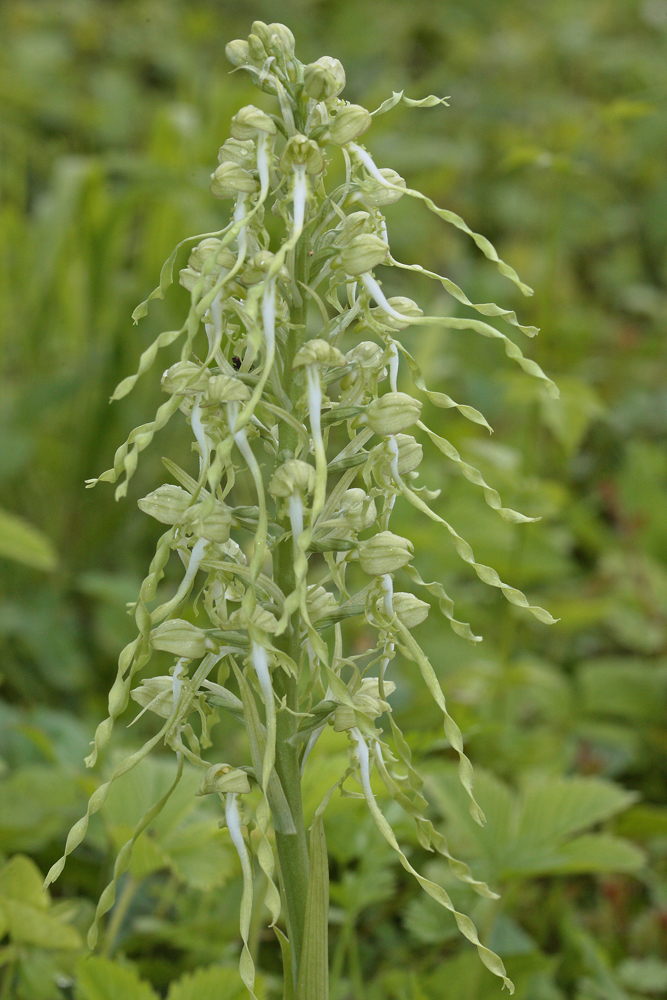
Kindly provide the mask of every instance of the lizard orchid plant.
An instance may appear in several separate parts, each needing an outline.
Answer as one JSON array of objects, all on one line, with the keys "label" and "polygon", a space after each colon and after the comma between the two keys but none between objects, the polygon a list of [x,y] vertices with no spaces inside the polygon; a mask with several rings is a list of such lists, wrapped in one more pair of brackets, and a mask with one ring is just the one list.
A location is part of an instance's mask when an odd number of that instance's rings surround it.
[{"label": "lizard orchid plant", "polygon": [[[247,105],[234,116],[211,179],[212,196],[232,204],[221,230],[184,239],[163,266],[159,287],[134,312],[135,323],[172,282],[177,250],[193,245],[179,282],[191,293],[190,307],[181,329],[164,332],[142,354],[137,372],[122,381],[111,398],[120,399],[152,368],[161,349],[182,340],[180,359],[161,376],[166,399],[152,420],[134,429],[115,455],[113,468],[91,482],[117,482],[116,498],[125,496],[141,452],[179,411],[192,432],[198,463],[190,472],[163,458],[170,480],[139,501],[139,508],[165,526],[134,608],[138,636],[121,652],[106,719],[99,725],[87,764],[93,767],[130,699],[163,723],[143,747],[122,761],[95,791],[46,882],[55,880],[115,781],[162,743],[176,752],[173,788],[145,815],[118,855],[112,878],[100,900],[88,943],[94,947],[99,919],[113,906],[118,878],[127,870],[135,840],[164,806],[187,762],[202,770],[200,794],[218,794],[243,873],[240,975],[253,998],[255,971],[249,945],[255,866],[266,876],[266,904],[282,949],[286,1000],[324,1000],[328,995],[328,869],[323,814],[335,789],[357,784],[379,831],[423,889],[449,911],[486,966],[512,990],[501,959],[482,944],[470,918],[456,910],[446,891],[413,868],[376,799],[371,775],[413,820],[420,845],[447,857],[453,874],[486,898],[498,897],[450,852],[443,835],[433,827],[409,746],[392,716],[391,662],[397,652],[415,662],[440,711],[476,821],[485,821],[474,797],[472,768],[432,666],[412,632],[429,613],[430,603],[396,587],[397,574],[429,593],[456,634],[478,643],[469,625],[455,619],[453,603],[439,582],[426,583],[413,564],[413,543],[390,530],[397,497],[443,527],[459,555],[482,580],[547,624],[554,619],[476,558],[470,545],[429,505],[437,494],[417,483],[424,441],[453,461],[503,519],[515,524],[533,519],[503,506],[499,495],[448,441],[421,421],[422,398],[489,428],[482,413],[426,386],[421,370],[400,337],[410,325],[470,330],[502,342],[508,356],[555,395],[556,387],[489,318],[530,337],[538,332],[498,305],[473,303],[452,280],[392,256],[384,208],[410,197],[472,238],[484,255],[525,294],[532,294],[487,239],[405,182],[393,169],[378,166],[362,140],[375,119],[400,103],[428,108],[447,101],[432,96],[416,102],[397,92],[372,113],[341,98],[346,75],[340,61],[326,56],[305,66],[295,56],[293,35],[285,25],[254,22],[249,39],[232,41],[225,51],[230,62],[277,102],[275,113]],[[300,784],[310,753],[326,725],[348,745],[349,764],[305,828]],[[483,319],[426,316],[409,297],[385,297],[380,279],[388,267],[428,277]],[[247,733],[251,759],[227,763],[208,759],[209,729],[220,708]],[[358,620],[376,637],[373,649],[357,656],[345,651],[343,622]],[[156,607],[156,591],[171,558],[183,564],[181,583],[172,598]],[[172,655],[169,674],[140,679],[156,649]],[[343,158],[345,181],[327,191],[327,166],[333,156]],[[235,505],[236,481],[245,477],[256,503]],[[271,240],[265,222],[269,210],[283,226],[282,241]],[[421,399],[398,389],[400,369],[414,387]],[[193,593],[197,625],[184,616]]]}]

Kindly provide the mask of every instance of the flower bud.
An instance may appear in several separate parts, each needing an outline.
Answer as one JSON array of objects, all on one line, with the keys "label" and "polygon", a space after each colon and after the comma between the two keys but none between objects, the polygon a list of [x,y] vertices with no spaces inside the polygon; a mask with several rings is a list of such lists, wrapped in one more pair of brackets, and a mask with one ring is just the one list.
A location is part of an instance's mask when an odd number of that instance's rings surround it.
[{"label": "flower bud", "polygon": [[208,259],[214,254],[216,254],[215,264],[230,270],[233,267],[236,260],[235,255],[227,248],[219,249],[222,241],[214,237],[210,237],[203,240],[192,250],[188,259],[188,267],[196,271],[201,271]]},{"label": "flower bud", "polygon": [[229,540],[232,518],[231,510],[225,505],[216,500],[210,498],[194,506],[189,511],[187,517],[188,525],[196,536],[220,544]]},{"label": "flower bud", "polygon": [[419,420],[422,408],[422,403],[409,395],[401,392],[390,392],[379,398],[372,400],[368,405],[366,411],[369,427],[377,434],[386,436],[400,433],[413,425]]},{"label": "flower bud", "polygon": [[239,379],[229,375],[222,374],[213,376],[209,379],[205,397],[206,402],[214,403],[245,402],[249,399],[251,394],[249,388]]},{"label": "flower bud", "polygon": [[394,438],[398,451],[397,467],[400,475],[406,475],[417,469],[421,462],[423,457],[423,447],[410,435],[402,434],[398,433]]},{"label": "flower bud", "polygon": [[360,545],[359,550],[359,560],[362,570],[370,576],[382,576],[393,572],[404,566],[413,558],[413,546],[410,541],[389,531],[384,531],[378,533]]},{"label": "flower bud", "polygon": [[317,143],[300,134],[296,134],[289,139],[279,160],[279,168],[285,173],[289,173],[295,165],[304,165],[308,174],[316,176],[322,173],[326,167],[323,155]]},{"label": "flower bud", "polygon": [[255,143],[251,140],[246,140],[242,141],[234,138],[228,138],[220,148],[218,154],[218,163],[231,162],[248,170],[252,169],[255,165],[256,161]]},{"label": "flower bud", "polygon": [[372,121],[372,117],[368,110],[355,104],[348,104],[339,110],[326,133],[328,139],[338,145],[344,145],[356,139],[370,128]]},{"label": "flower bud", "polygon": [[336,96],[344,89],[346,81],[345,71],[339,60],[325,55],[313,63],[304,66],[304,92],[310,97],[319,102]]},{"label": "flower bud", "polygon": [[[365,201],[370,205],[377,207],[395,203],[403,196],[402,192],[394,190],[381,184],[376,178],[371,176],[360,185]],[[391,168],[381,168],[379,172],[390,184],[404,188],[406,187],[406,182],[398,173]]]},{"label": "flower bud", "polygon": [[347,489],[343,496],[341,502],[341,511],[348,522],[355,531],[361,531],[371,526],[376,521],[377,511],[375,501],[367,495],[363,489],[357,488]]},{"label": "flower bud", "polygon": [[225,50],[225,54],[229,62],[235,67],[243,66],[250,63],[250,55],[248,42],[241,39],[236,39],[227,44]]},{"label": "flower bud", "polygon": [[[201,294],[204,295],[210,291],[219,279],[223,269],[219,267],[215,267],[207,274],[203,276],[201,272],[189,266],[179,271],[179,283],[191,293],[199,282],[201,289]],[[224,291],[227,295],[236,294],[240,291],[239,285],[234,282],[229,282],[224,287]]]},{"label": "flower bud", "polygon": [[326,341],[318,338],[313,338],[305,343],[297,352],[294,358],[293,367],[314,364],[326,365],[334,367],[342,366],[346,364],[345,356],[341,352]]},{"label": "flower bud", "polygon": [[[253,284],[265,278],[275,257],[273,253],[267,250],[261,250],[256,253],[249,264],[244,270],[241,279],[242,283],[246,285]],[[289,281],[289,272],[283,264],[278,273],[278,277]]]},{"label": "flower bud", "polygon": [[216,197],[222,199],[233,197],[240,193],[253,193],[259,188],[258,183],[247,170],[237,164],[230,161],[225,161],[219,165],[211,175],[211,193]]},{"label": "flower bud", "polygon": [[249,622],[256,627],[268,633],[274,633],[277,629],[278,623],[276,617],[269,611],[257,604],[249,620],[244,608],[239,608],[230,615],[227,621],[227,628],[235,630],[246,630]]},{"label": "flower bud", "polygon": [[179,619],[173,619],[162,623],[152,630],[150,637],[150,642],[154,649],[160,650],[190,659],[198,659],[204,656],[206,652],[206,636],[203,631],[185,620]]},{"label": "flower bud", "polygon": [[359,211],[350,214],[346,217],[345,221],[340,223],[335,240],[336,244],[346,245],[349,241],[355,237],[365,233],[372,233],[376,225],[369,212]]},{"label": "flower bud", "polygon": [[381,307],[375,307],[370,310],[372,316],[383,326],[392,330],[402,330],[410,326],[413,320],[423,316],[423,310],[412,300],[403,296],[394,296],[387,300],[390,306],[397,312],[406,317],[404,322],[399,320],[395,317],[387,314]]},{"label": "flower bud", "polygon": [[[379,679],[371,677],[363,679],[360,686],[352,696],[354,708],[340,703],[334,714],[334,731],[341,732],[352,728],[358,725],[355,710],[374,720],[385,712],[391,711],[391,707],[387,701],[379,697]],[[395,683],[390,681],[383,681],[384,695],[391,695],[396,689]]]},{"label": "flower bud", "polygon": [[[266,25],[269,42],[263,39],[265,48],[270,48],[273,54],[279,58],[283,54],[288,58],[293,57],[295,49],[295,39],[293,34],[289,28],[283,24],[278,22],[274,22]],[[259,34],[253,24],[252,30],[255,34]]]},{"label": "flower bud", "polygon": [[260,37],[253,32],[248,37],[248,43],[250,60],[252,64],[258,67],[263,66],[268,56],[267,52]]},{"label": "flower bud", "polygon": [[218,763],[208,768],[203,777],[197,795],[201,796],[213,793],[225,794],[229,793],[246,794],[252,791],[247,773],[241,769],[233,767],[224,763]]},{"label": "flower bud", "polygon": [[381,378],[386,377],[386,369],[381,362],[383,351],[377,344],[371,341],[362,341],[349,351],[346,356],[346,361],[353,364],[362,370],[363,374],[372,374],[379,373]]},{"label": "flower bud", "polygon": [[269,485],[269,492],[274,498],[283,497],[289,497],[296,492],[306,495],[312,493],[315,487],[315,471],[313,467],[304,461],[296,459],[290,459],[275,470]]},{"label": "flower bud", "polygon": [[[393,612],[407,629],[411,629],[422,623],[427,617],[431,606],[426,602],[422,601],[412,594],[407,592],[394,592],[392,598]],[[376,603],[376,611],[379,616],[386,616],[385,600],[381,598]]]},{"label": "flower bud", "polygon": [[272,23],[268,25],[261,21],[254,21],[251,27],[251,33],[261,45],[266,54],[275,56],[279,59],[284,58],[288,59],[294,56],[295,40],[291,30],[281,23]]},{"label": "flower bud", "polygon": [[207,386],[209,379],[208,370],[192,362],[178,361],[163,373],[161,381],[162,390],[170,394],[193,395],[204,390]]},{"label": "flower bud", "polygon": [[387,243],[378,236],[368,233],[353,237],[342,250],[341,255],[342,266],[348,275],[357,276],[369,271],[386,260],[389,250]]},{"label": "flower bud", "polygon": [[144,513],[148,514],[163,524],[174,524],[179,522],[192,501],[191,495],[177,485],[164,484],[141,499],[137,501],[138,506]]},{"label": "flower bud", "polygon": [[310,620],[314,623],[325,616],[334,613],[338,608],[338,603],[335,597],[323,587],[319,585],[312,585],[308,587],[306,605]]},{"label": "flower bud", "polygon": [[169,718],[173,710],[173,677],[165,675],[143,679],[140,685],[130,692],[131,698],[143,708],[147,709],[162,718]]},{"label": "flower bud", "polygon": [[231,132],[233,137],[240,140],[247,140],[256,138],[258,131],[271,135],[275,135],[277,130],[275,123],[267,114],[254,106],[248,105],[240,110],[231,120]]}]

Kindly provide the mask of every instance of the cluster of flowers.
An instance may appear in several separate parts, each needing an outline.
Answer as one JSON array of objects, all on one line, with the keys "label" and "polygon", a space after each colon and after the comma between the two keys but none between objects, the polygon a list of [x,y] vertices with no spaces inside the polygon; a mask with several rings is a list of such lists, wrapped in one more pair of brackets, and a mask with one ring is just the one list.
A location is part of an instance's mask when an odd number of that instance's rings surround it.
[{"label": "cluster of flowers", "polygon": [[[495,895],[448,852],[446,843],[427,818],[421,783],[387,701],[395,688],[385,673],[397,649],[416,662],[443,715],[446,735],[460,757],[460,773],[476,819],[483,820],[473,796],[472,771],[431,665],[411,632],[427,615],[431,604],[393,586],[398,570],[435,597],[439,609],[458,634],[477,642],[468,625],[455,619],[452,602],[439,583],[425,583],[412,564],[413,545],[389,529],[393,506],[398,495],[445,528],[460,555],[482,579],[547,623],[552,617],[475,560],[471,547],[429,505],[437,494],[416,483],[423,450],[414,435],[419,431],[483,491],[486,501],[511,523],[532,520],[503,506],[499,496],[447,441],[421,422],[422,402],[397,388],[401,360],[414,386],[440,408],[457,408],[463,417],[488,427],[480,412],[426,388],[421,371],[399,338],[410,324],[471,329],[502,342],[507,354],[554,393],[553,382],[503,333],[483,320],[425,316],[416,303],[405,297],[386,298],[374,270],[382,265],[420,272],[485,317],[499,318],[530,336],[538,331],[520,325],[514,313],[489,303],[475,304],[449,279],[393,258],[383,208],[409,196],[471,236],[490,260],[526,294],[530,292],[484,237],[472,232],[459,217],[436,206],[391,169],[379,168],[359,141],[375,117],[401,102],[432,107],[440,98],[410,101],[397,93],[372,113],[341,98],[346,73],[338,60],[325,57],[305,66],[295,58],[293,35],[284,25],[255,22],[248,40],[228,44],[227,58],[279,101],[279,115],[248,106],[236,113],[211,178],[211,194],[233,202],[229,221],[220,232],[198,236],[179,281],[191,294],[191,308],[181,330],[164,333],[143,353],[137,373],[123,381],[113,396],[120,399],[153,364],[160,349],[183,337],[181,359],[164,373],[161,385],[168,397],[152,421],[134,430],[100,480],[118,482],[117,497],[124,494],[141,452],[177,410],[184,415],[194,437],[199,469],[194,477],[165,458],[173,483],[162,485],[138,503],[141,509],[166,526],[135,607],[138,636],[121,654],[117,678],[109,698],[109,717],[99,726],[89,764],[93,765],[130,698],[165,721],[158,733],[100,786],[68,839],[65,858],[83,839],[90,815],[99,809],[110,785],[161,741],[203,770],[201,792],[221,794],[231,837],[241,857],[246,885],[241,925],[245,946],[240,970],[251,993],[254,975],[247,944],[252,873],[248,831],[257,828],[253,849],[270,883],[267,901],[275,923],[280,911],[270,826],[287,835],[295,827],[275,765],[277,718],[290,707],[275,694],[277,672],[298,681],[298,721],[292,738],[302,769],[325,724],[349,736],[350,764],[338,784],[356,777],[380,830],[427,892],[452,911],[462,932],[479,948],[483,962],[509,985],[501,960],[480,943],[470,919],[456,912],[446,892],[414,871],[375,800],[369,776],[374,767],[391,795],[414,819],[421,844],[450,858],[453,872],[484,896]],[[237,766],[205,760],[209,727],[221,706],[248,729],[253,761]],[[378,637],[375,647],[363,657],[344,655],[342,621],[359,615]],[[178,591],[168,602],[148,610],[172,552],[185,567]],[[112,882],[99,903],[97,919],[112,906],[117,879],[129,862],[132,843],[161,804],[157,804],[119,856]],[[156,649],[175,656],[170,674],[134,682]],[[345,182],[329,193],[324,182],[329,157],[337,150],[344,160]],[[267,207],[284,222],[285,239],[273,249],[263,221]],[[135,320],[145,314],[150,299],[163,296],[172,278],[176,249],[164,267],[159,288],[135,311]],[[233,506],[235,480],[247,476],[257,502],[252,506]],[[195,590],[206,626],[178,616]],[[351,595],[347,576],[357,563],[368,581]],[[262,789],[254,815],[242,802],[252,783]],[[384,742],[377,722],[387,716],[393,741]],[[202,721],[198,736],[188,720],[195,712]],[[279,550],[290,572],[276,572]],[[333,649],[322,634],[333,627]],[[231,676],[240,698],[225,685]],[[65,857],[49,873],[57,878]],[[296,646],[283,640],[296,633]]]}]

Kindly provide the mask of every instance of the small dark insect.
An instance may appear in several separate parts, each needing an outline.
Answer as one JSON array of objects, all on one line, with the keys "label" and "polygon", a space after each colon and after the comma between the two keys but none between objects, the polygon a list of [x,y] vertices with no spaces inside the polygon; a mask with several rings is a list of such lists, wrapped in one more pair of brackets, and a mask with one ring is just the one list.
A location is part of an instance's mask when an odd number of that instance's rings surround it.
[{"label": "small dark insect", "polygon": [[236,371],[240,370],[242,362],[240,358],[238,356],[234,356],[232,359],[232,365]]}]

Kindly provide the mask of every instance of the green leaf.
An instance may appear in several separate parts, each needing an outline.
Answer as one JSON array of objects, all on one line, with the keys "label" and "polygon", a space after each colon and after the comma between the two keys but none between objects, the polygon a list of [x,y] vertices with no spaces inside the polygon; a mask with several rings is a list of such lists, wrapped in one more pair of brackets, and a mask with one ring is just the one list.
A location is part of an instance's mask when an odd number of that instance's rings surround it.
[{"label": "green leaf", "polygon": [[437,774],[428,775],[427,786],[435,804],[452,823],[454,837],[459,837],[461,845],[470,854],[483,858],[490,869],[486,874],[492,879],[503,877],[590,871],[636,871],[643,863],[643,854],[625,840],[595,834],[569,840],[574,835],[626,809],[637,796],[608,781],[596,778],[560,777],[545,779],[529,787],[522,795],[515,793],[499,779],[479,769],[476,773],[475,794],[488,819],[483,829],[474,824],[467,812],[465,797],[459,786],[453,769],[440,766]]},{"label": "green leaf", "polygon": [[[240,978],[237,968],[224,966],[213,966],[206,969],[199,969],[192,974],[183,976],[178,982],[172,984],[169,990],[167,1000],[246,1000],[247,994],[246,988]],[[259,977],[256,981],[255,992],[259,1000],[265,996]]]},{"label": "green leaf", "polygon": [[41,909],[15,899],[3,898],[0,903],[5,914],[10,936],[15,943],[26,944],[48,949],[65,950],[82,948],[83,943],[77,930]]},{"label": "green leaf", "polygon": [[139,978],[139,974],[133,966],[119,964],[98,956],[88,956],[79,963],[75,1000],[158,1000],[157,995],[150,985]]},{"label": "green leaf", "polygon": [[624,985],[642,992],[651,993],[661,993],[667,990],[667,962],[654,957],[630,958],[622,962],[616,971]]},{"label": "green leaf", "polygon": [[604,415],[605,409],[599,396],[593,387],[587,382],[578,378],[559,377],[560,399],[555,399],[545,395],[541,400],[542,418],[568,455],[572,455],[578,447],[592,422]]},{"label": "green leaf", "polygon": [[637,799],[637,794],[627,791],[614,783],[597,778],[570,777],[566,778],[552,778],[530,787],[524,797],[518,826],[517,839],[527,845],[538,845],[552,843],[609,818],[629,807]]},{"label": "green leaf", "polygon": [[[221,836],[217,826],[216,813],[196,795],[200,782],[200,774],[189,768],[160,813],[137,839],[133,849],[130,870],[134,877],[140,879],[155,871],[167,867],[194,888],[203,889],[223,886],[238,866],[235,858]],[[148,757],[112,787],[101,811],[104,822],[116,848],[120,849],[132,835],[136,825],[147,811],[164,796],[174,778],[175,769],[172,761],[155,759]]]},{"label": "green leaf", "polygon": [[29,945],[56,950],[79,949],[83,943],[77,930],[69,925],[59,916],[47,912],[50,902],[50,896],[42,890],[43,875],[31,859],[22,855],[15,855],[0,870],[0,926],[2,934],[9,932],[13,943]]},{"label": "green leaf", "polygon": [[282,1000],[294,1000],[294,987],[292,963],[291,946],[288,938],[276,924],[274,931],[278,939],[281,951],[281,955],[283,970],[283,996]]},{"label": "green leaf", "polygon": [[615,825],[616,833],[634,840],[644,841],[657,837],[667,837],[667,808],[643,803],[630,809],[619,818]]},{"label": "green leaf", "polygon": [[559,852],[560,860],[550,865],[549,872],[556,874],[569,874],[589,872],[621,872],[634,873],[643,867],[646,861],[644,852],[627,840],[604,834],[587,834],[576,838],[562,846]]},{"label": "green leaf", "polygon": [[41,910],[46,910],[50,899],[43,890],[43,877],[39,869],[31,859],[24,855],[16,854],[0,870],[0,897],[7,899],[17,900]]},{"label": "green leaf", "polygon": [[311,827],[310,840],[310,871],[306,903],[303,946],[295,1000],[328,1000],[328,934],[329,878],[328,858],[325,834],[322,819],[319,815]]},{"label": "green leaf", "polygon": [[628,658],[611,658],[597,661],[588,661],[578,669],[577,678],[582,695],[584,709],[592,714],[614,716],[632,721],[651,720],[657,721],[662,718],[667,702],[667,671],[638,659]]},{"label": "green leaf", "polygon": [[21,517],[0,509],[0,556],[41,570],[50,571],[56,568],[57,560],[56,551],[48,537]]}]

